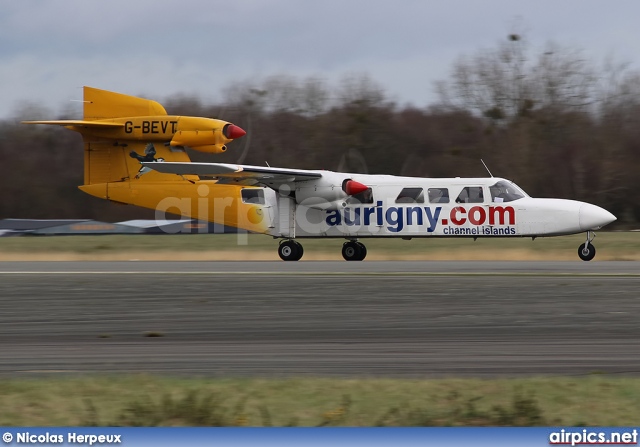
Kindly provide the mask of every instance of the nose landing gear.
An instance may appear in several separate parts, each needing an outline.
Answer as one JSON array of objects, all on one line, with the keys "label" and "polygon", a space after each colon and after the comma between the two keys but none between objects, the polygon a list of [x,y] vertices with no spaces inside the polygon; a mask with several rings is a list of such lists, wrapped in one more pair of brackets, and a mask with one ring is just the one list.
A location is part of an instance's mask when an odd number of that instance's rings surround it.
[{"label": "nose landing gear", "polygon": [[593,259],[596,255],[596,251],[595,246],[591,243],[595,237],[595,233],[591,231],[587,231],[587,237],[586,242],[578,247],[578,255],[582,261],[589,261]]}]

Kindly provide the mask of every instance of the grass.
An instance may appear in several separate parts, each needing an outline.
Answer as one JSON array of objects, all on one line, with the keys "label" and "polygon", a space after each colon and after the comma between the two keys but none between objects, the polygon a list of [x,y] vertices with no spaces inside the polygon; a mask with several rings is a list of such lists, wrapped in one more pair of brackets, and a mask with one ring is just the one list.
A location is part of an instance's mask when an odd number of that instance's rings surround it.
[{"label": "grass", "polygon": [[[269,236],[253,235],[216,234],[212,235],[116,235],[94,236],[53,236],[0,238],[0,260],[179,260],[278,260],[276,249],[278,242]],[[533,241],[529,238],[481,238],[475,241],[470,238],[429,238],[406,240],[396,239],[366,239],[369,260],[397,259],[454,260],[466,259],[471,260],[577,260],[577,247],[584,242],[585,235],[577,235],[548,238],[539,238]],[[597,260],[640,260],[640,232],[599,232],[594,243],[598,249]],[[305,248],[304,260],[325,260],[341,259],[340,250],[344,239],[300,239]]]},{"label": "grass", "polygon": [[0,425],[9,426],[351,426],[526,426],[549,425],[576,426],[632,426],[640,419],[640,378],[613,378],[601,375],[561,378],[496,379],[489,380],[465,379],[414,380],[408,379],[186,379],[139,375],[121,376],[63,377],[43,379],[10,379],[0,381],[0,394],[3,404],[0,408]]}]

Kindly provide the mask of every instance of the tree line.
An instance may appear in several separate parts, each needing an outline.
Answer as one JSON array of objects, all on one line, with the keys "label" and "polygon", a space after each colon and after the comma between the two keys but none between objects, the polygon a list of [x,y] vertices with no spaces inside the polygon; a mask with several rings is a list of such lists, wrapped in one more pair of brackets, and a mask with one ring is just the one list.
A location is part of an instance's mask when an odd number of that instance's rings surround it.
[{"label": "tree line", "polygon": [[[495,46],[458,59],[451,68],[449,76],[435,84],[438,100],[426,107],[399,104],[390,99],[383,87],[365,75],[351,75],[332,85],[322,79],[275,76],[260,80],[237,81],[224,90],[225,95],[217,104],[205,103],[197,97],[181,95],[155,99],[163,103],[169,114],[213,117],[231,121],[249,132],[243,139],[233,142],[226,154],[208,155],[191,151],[192,160],[316,169],[426,177],[487,176],[481,158],[494,175],[512,179],[533,197],[556,197],[587,201],[603,207],[618,216],[618,226],[634,226],[640,219],[640,90],[640,73],[626,64],[609,61],[599,64],[586,58],[582,51],[552,43],[539,50],[531,48],[524,37],[513,33]],[[0,122],[0,183],[4,195],[0,204],[0,218],[91,218],[110,221],[153,217],[153,211],[108,203],[85,195],[77,189],[83,178],[82,140],[78,134],[57,128],[19,125],[20,119],[49,118],[80,118],[63,111],[54,116],[34,106],[25,106],[12,118]]]}]

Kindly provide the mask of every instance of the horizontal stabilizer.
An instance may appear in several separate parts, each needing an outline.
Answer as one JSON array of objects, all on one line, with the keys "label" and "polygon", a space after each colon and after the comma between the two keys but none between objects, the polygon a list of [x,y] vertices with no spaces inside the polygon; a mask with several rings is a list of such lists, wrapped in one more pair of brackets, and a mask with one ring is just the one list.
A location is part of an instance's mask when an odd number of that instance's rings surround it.
[{"label": "horizontal stabilizer", "polygon": [[45,120],[43,121],[22,121],[23,124],[41,124],[67,126],[81,127],[94,128],[109,128],[124,127],[124,123],[119,123],[100,121],[78,120]]},{"label": "horizontal stabilizer", "polygon": [[229,180],[222,182],[227,183],[256,184],[260,183],[269,185],[274,184],[291,183],[315,179],[322,177],[322,173],[318,171],[313,171],[294,169],[288,169],[243,165],[216,163],[205,163],[155,162],[143,162],[142,165],[163,173],[171,173],[181,175],[195,175],[213,177],[223,180]]}]

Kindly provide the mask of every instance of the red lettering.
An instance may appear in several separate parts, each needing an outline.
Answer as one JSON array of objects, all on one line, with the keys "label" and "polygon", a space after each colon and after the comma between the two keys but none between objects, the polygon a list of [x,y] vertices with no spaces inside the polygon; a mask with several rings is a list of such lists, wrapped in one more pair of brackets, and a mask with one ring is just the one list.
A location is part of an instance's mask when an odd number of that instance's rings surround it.
[{"label": "red lettering", "polygon": [[474,206],[469,210],[468,215],[469,222],[474,225],[479,225],[483,224],[486,220],[486,213],[484,208],[480,206]]},{"label": "red lettering", "polygon": [[513,207],[509,206],[505,207],[501,206],[492,206],[489,210],[489,225],[496,225],[496,213],[498,217],[497,225],[505,225],[506,221],[505,219],[505,215],[508,215],[508,225],[515,225],[515,211]]},{"label": "red lettering", "polygon": [[[468,222],[472,225],[486,225],[488,220],[488,225],[515,225],[516,220],[515,209],[510,206],[490,206],[488,209],[482,206],[474,206],[467,210],[461,206],[451,209],[449,222],[454,225],[463,225]],[[447,219],[443,219],[442,223],[447,225]]]},{"label": "red lettering", "polygon": [[466,222],[466,218],[464,217],[458,218],[458,213],[462,214],[462,215],[466,214],[466,210],[462,207],[456,207],[451,210],[450,215],[450,221],[455,225],[462,225]]}]

